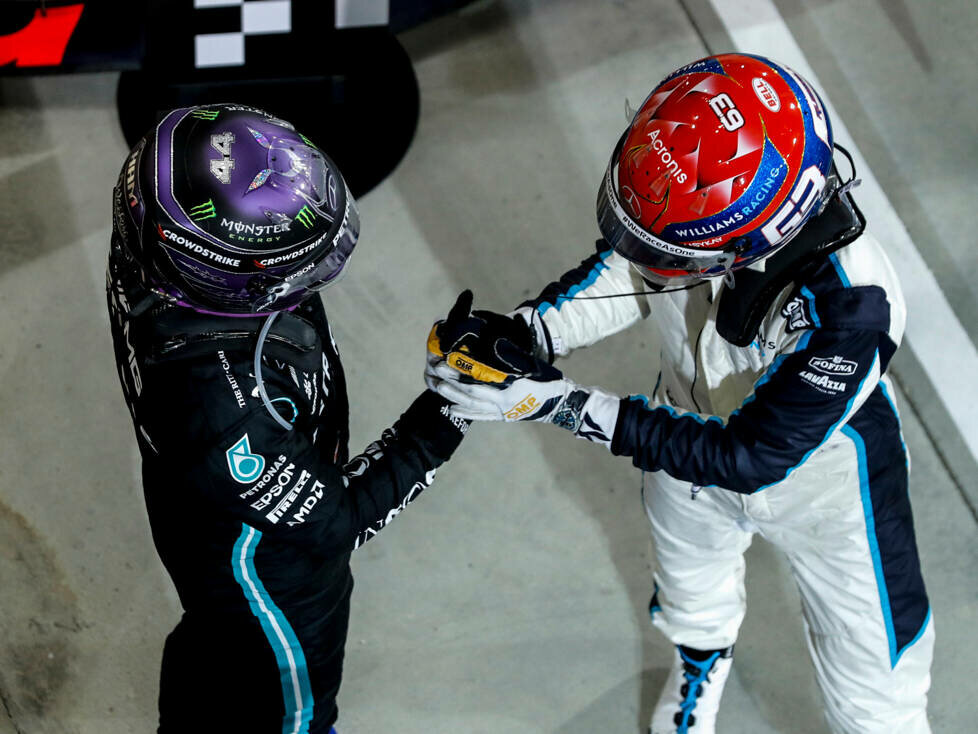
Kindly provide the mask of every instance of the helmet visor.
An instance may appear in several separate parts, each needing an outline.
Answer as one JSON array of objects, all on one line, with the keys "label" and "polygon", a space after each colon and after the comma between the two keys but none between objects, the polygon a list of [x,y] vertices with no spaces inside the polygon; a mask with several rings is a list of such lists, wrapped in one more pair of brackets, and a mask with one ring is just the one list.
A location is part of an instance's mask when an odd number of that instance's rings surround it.
[{"label": "helmet visor", "polygon": [[340,195],[337,178],[319,151],[309,145],[297,145],[292,141],[284,141],[277,139],[270,143],[268,167],[276,174],[288,180],[292,188],[331,221],[335,217]]},{"label": "helmet visor", "polygon": [[597,216],[599,228],[606,241],[617,252],[630,261],[643,267],[666,271],[680,271],[691,274],[714,275],[728,269],[735,259],[735,253],[722,249],[713,250],[697,249],[676,245],[653,235],[629,214],[620,198],[617,178],[619,156],[628,131],[627,129],[616,146],[598,191],[597,202]]},{"label": "helmet visor", "polygon": [[333,240],[333,244],[324,257],[313,263],[286,277],[285,281],[291,284],[293,288],[303,288],[307,290],[318,290],[330,284],[340,277],[357,243],[360,227],[358,211],[352,196],[348,196],[343,220]]},{"label": "helmet visor", "polygon": [[631,263],[633,268],[650,288],[657,292],[666,292],[678,289],[683,289],[706,282],[704,277],[698,274],[693,274],[682,271],[664,271]]},{"label": "helmet visor", "polygon": [[266,295],[256,302],[255,311],[281,310],[292,306],[305,298],[312,292],[317,291],[337,281],[344,272],[347,264],[355,248],[360,233],[360,221],[357,207],[352,195],[347,189],[343,219],[325,255],[312,261],[268,287]]}]

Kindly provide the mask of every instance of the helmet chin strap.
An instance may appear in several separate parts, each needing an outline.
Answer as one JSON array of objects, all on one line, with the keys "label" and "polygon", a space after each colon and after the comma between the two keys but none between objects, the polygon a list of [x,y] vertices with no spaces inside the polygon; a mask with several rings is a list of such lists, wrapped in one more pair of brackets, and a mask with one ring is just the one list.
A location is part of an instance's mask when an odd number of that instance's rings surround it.
[{"label": "helmet chin strap", "polygon": [[274,305],[274,303],[287,294],[291,288],[291,284],[283,280],[283,281],[274,284],[267,289],[265,296],[255,302],[255,312],[260,313]]},{"label": "helmet chin strap", "polygon": [[709,278],[705,278],[684,286],[680,286],[669,288],[653,289],[656,287],[649,283],[649,285],[653,290],[624,293],[612,294],[600,296],[574,296],[560,295],[556,296],[556,300],[596,300],[640,296],[651,296],[692,289],[708,282]]},{"label": "helmet chin strap", "polygon": [[[682,286],[670,287],[659,287],[645,279],[640,270],[639,274],[652,290],[613,294],[598,296],[576,296],[558,295],[556,300],[600,300],[614,298],[657,295],[692,289],[706,283],[713,278],[722,277],[724,283],[728,289],[732,290],[736,287],[735,278],[735,270],[732,266],[736,260],[736,251],[728,251],[720,261],[724,268],[722,272],[700,278],[694,282]],[[633,267],[641,267],[633,263]]]},{"label": "helmet chin strap", "polygon": [[[723,281],[726,287],[733,290],[736,286],[733,266],[736,260],[736,256],[735,252],[731,251],[726,253],[722,263],[724,267],[722,274]],[[725,256],[730,256],[728,261]]]}]

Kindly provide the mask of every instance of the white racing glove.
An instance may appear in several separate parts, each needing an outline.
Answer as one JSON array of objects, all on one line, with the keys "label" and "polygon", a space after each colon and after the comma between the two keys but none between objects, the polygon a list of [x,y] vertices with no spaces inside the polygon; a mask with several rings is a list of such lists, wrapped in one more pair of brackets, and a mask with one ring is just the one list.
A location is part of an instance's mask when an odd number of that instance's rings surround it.
[{"label": "white racing glove", "polygon": [[464,373],[446,361],[438,362],[429,373],[432,389],[454,404],[450,413],[465,419],[483,421],[533,421],[553,423],[581,437],[610,447],[619,411],[619,398],[595,388],[584,388],[565,378],[558,369],[518,348],[507,340],[498,340],[492,349],[495,368],[506,375],[505,381],[475,382],[470,372]]}]

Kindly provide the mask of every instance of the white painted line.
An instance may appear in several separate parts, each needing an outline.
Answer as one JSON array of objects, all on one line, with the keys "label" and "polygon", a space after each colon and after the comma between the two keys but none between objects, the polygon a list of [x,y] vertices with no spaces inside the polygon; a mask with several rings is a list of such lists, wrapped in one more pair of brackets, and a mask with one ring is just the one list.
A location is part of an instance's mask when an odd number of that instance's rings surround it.
[{"label": "white painted line", "polygon": [[862,183],[855,193],[855,198],[867,216],[868,228],[886,249],[901,282],[907,302],[908,318],[905,338],[913,347],[915,353],[974,458],[978,461],[978,352],[961,325],[944,294],[852,138],[775,6],[770,0],[709,0],[739,51],[758,54],[782,62],[800,73],[816,87],[829,110],[836,139],[841,141],[853,154]]}]

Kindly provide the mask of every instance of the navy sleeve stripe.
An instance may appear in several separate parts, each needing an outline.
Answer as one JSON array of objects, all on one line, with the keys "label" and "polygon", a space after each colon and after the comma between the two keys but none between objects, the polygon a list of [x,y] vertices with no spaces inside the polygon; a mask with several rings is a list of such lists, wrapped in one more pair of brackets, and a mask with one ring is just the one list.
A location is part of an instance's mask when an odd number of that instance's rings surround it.
[{"label": "navy sleeve stripe", "polygon": [[857,427],[848,424],[841,430],[852,442],[856,450],[861,498],[864,512],[866,536],[873,565],[889,648],[891,667],[895,667],[903,653],[920,638],[930,619],[931,611],[921,575],[919,562],[914,543],[907,543],[907,538],[913,539],[912,516],[906,491],[906,473],[900,469],[894,475],[894,467],[886,455],[875,456],[872,441],[869,446]]},{"label": "navy sleeve stripe", "polygon": [[690,412],[680,413],[672,407],[667,405],[660,405],[653,408],[649,405],[649,397],[643,394],[634,394],[628,396],[628,400],[642,403],[646,410],[660,410],[664,411],[673,418],[679,419],[688,418],[702,425],[709,421],[716,422],[722,425],[724,421],[718,416],[710,416],[704,417],[698,413]]},{"label": "navy sleeve stripe", "polygon": [[791,353],[778,356],[772,363],[761,377],[755,383],[753,392],[745,399],[741,406],[732,412],[731,417],[740,413],[742,409],[755,400],[757,391],[762,386],[771,380],[774,375],[788,357],[795,353],[805,351],[814,332],[810,330],[802,334],[797,343],[795,349]]},{"label": "navy sleeve stripe", "polygon": [[880,353],[878,332],[846,332],[819,330],[808,330],[800,336],[795,351],[779,356],[755,384],[754,392],[725,421],[715,416],[700,416],[695,413],[679,413],[666,406],[637,404],[634,400],[624,401],[612,445],[613,454],[632,456],[634,465],[649,471],[664,470],[676,478],[702,486],[716,486],[748,494],[781,482],[808,460],[854,413],[870,376],[878,380]]}]

